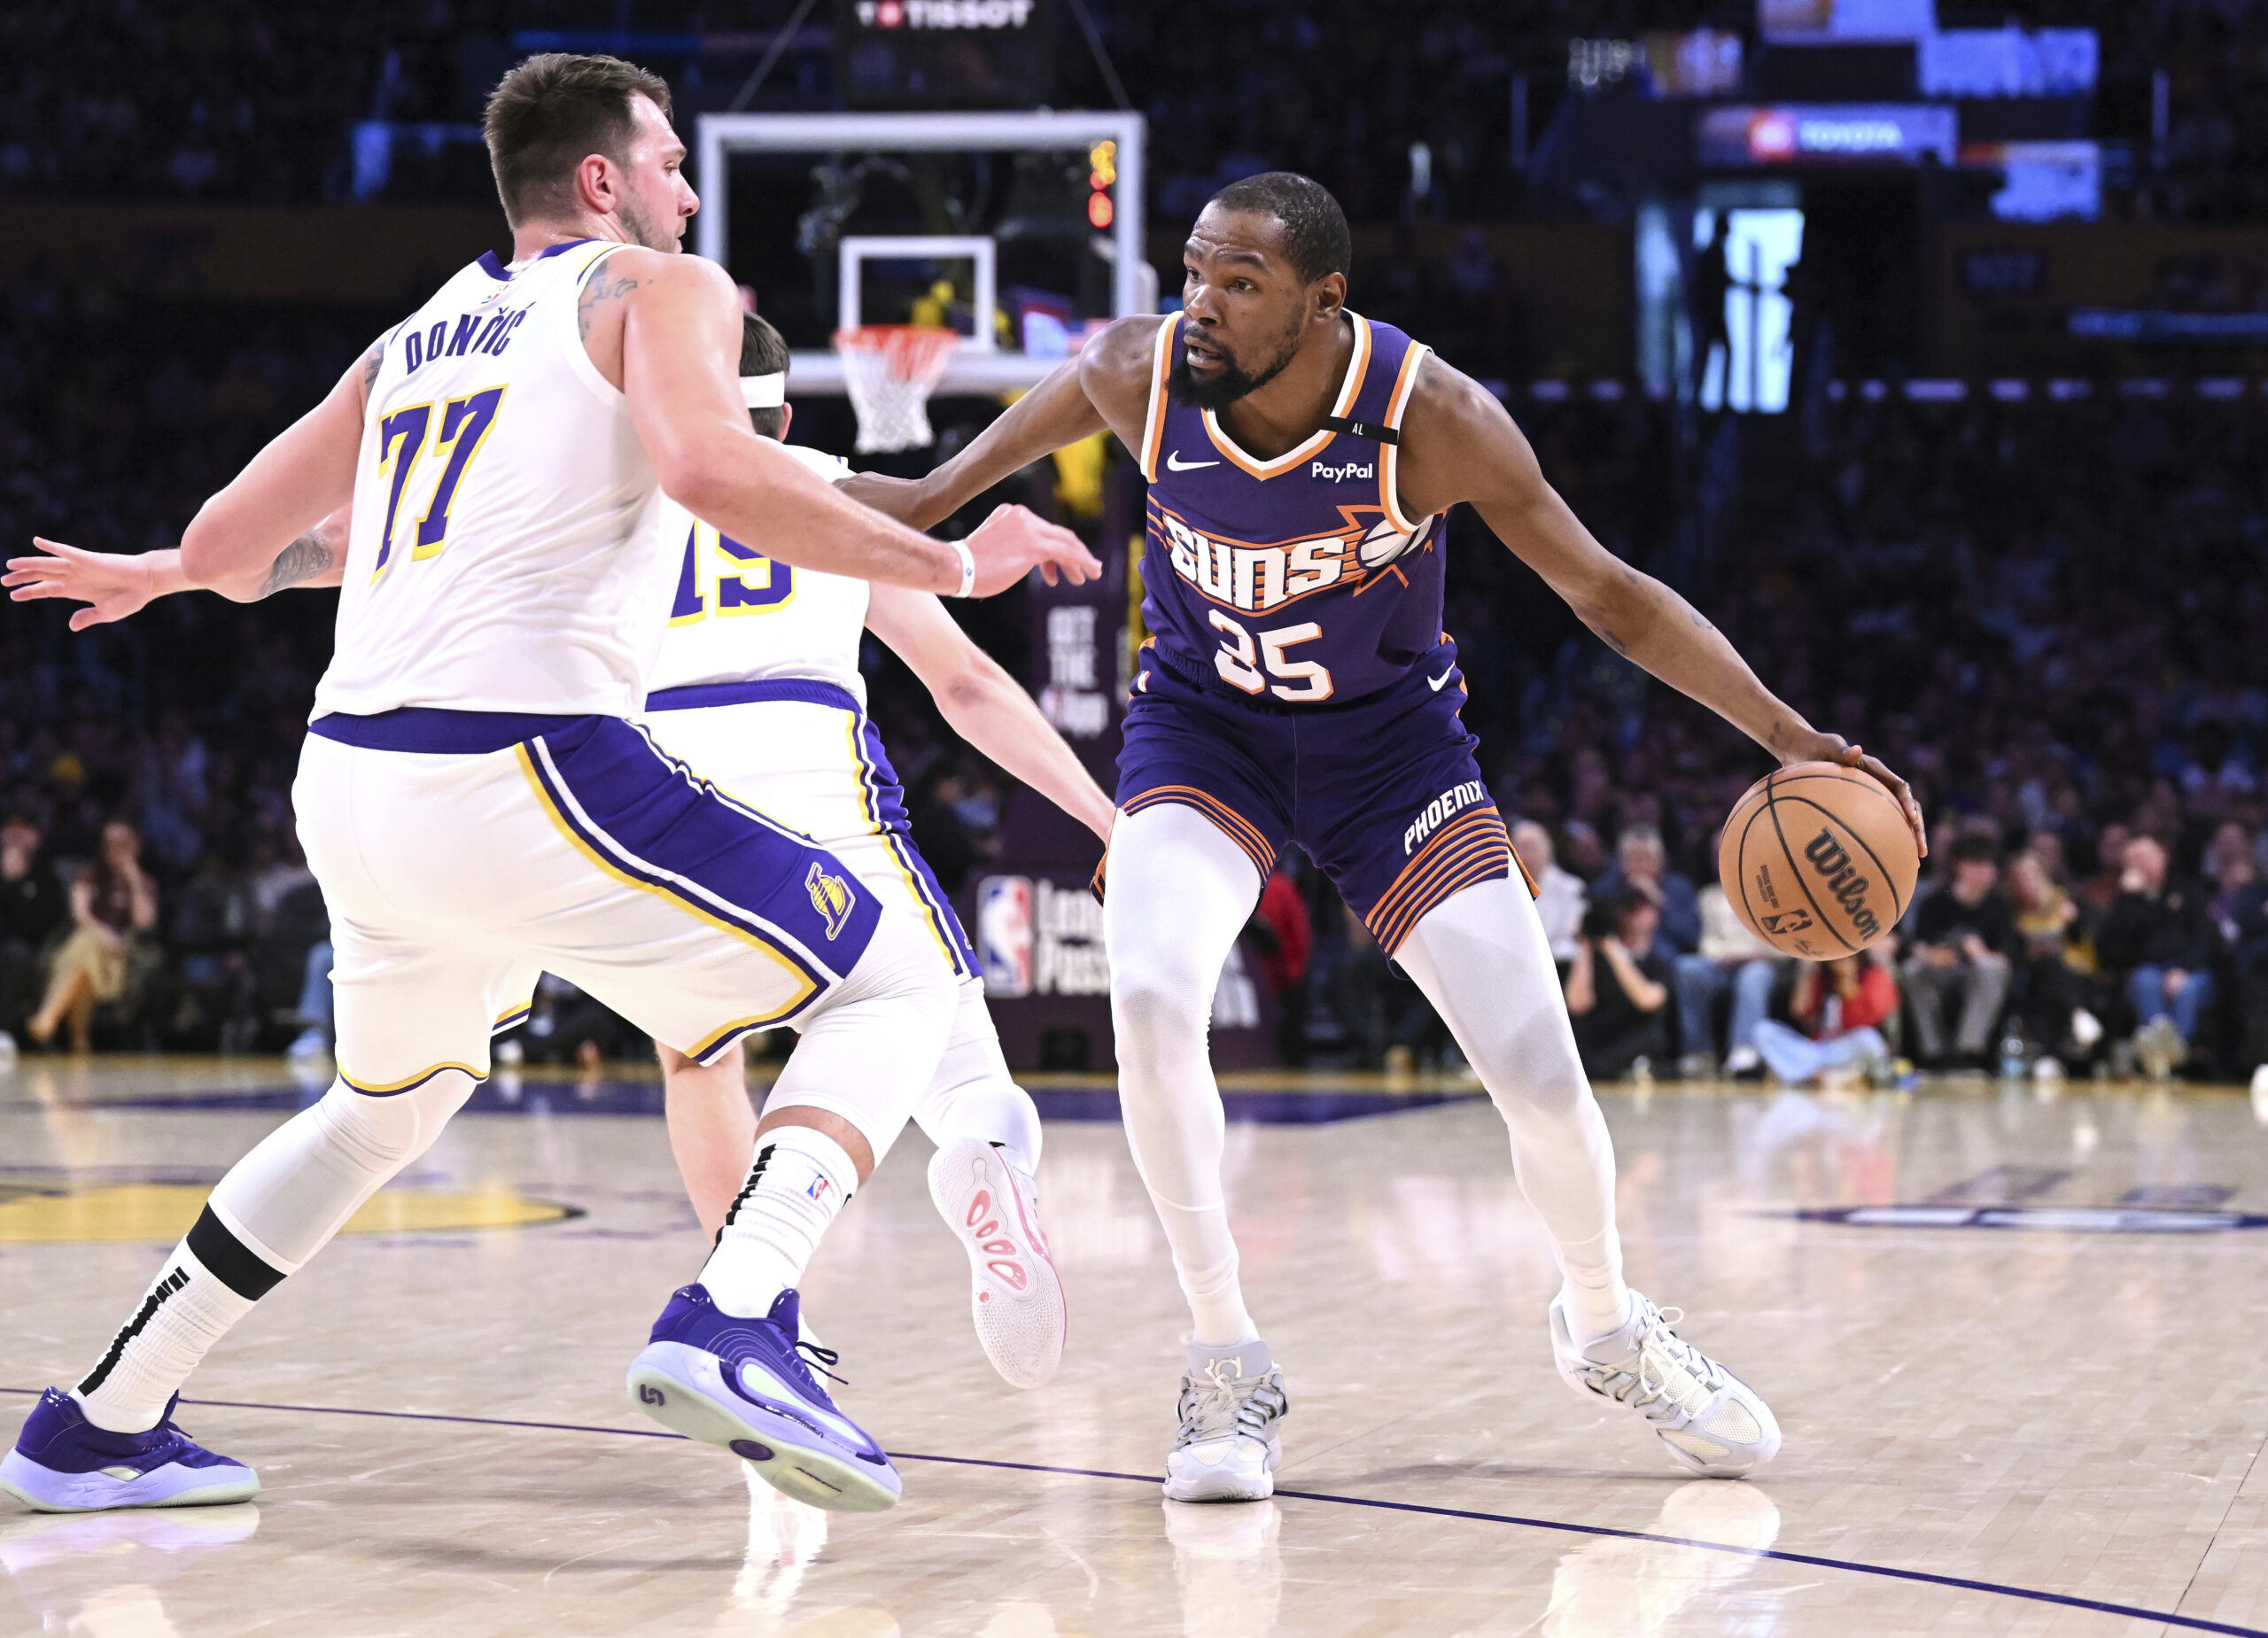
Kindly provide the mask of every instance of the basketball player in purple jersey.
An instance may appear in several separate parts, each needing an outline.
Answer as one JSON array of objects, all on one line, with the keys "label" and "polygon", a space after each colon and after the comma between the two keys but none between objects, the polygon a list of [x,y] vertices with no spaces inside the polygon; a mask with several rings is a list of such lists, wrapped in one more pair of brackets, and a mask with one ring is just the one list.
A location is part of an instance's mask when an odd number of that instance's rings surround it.
[{"label": "basketball player in purple jersey", "polygon": [[1184,313],[1118,321],[926,480],[852,479],[849,493],[919,526],[929,524],[1045,453],[1107,427],[1136,453],[1148,483],[1144,615],[1152,632],[1132,688],[1107,867],[1106,925],[1125,1124],[1195,1317],[1165,1494],[1182,1501],[1257,1499],[1270,1494],[1286,1401],[1281,1374],[1244,1304],[1220,1185],[1224,1118],[1205,1047],[1209,1000],[1223,965],[1279,850],[1294,841],[1312,856],[1448,1024],[1509,1125],[1518,1181],[1546,1224],[1564,1280],[1548,1319],[1559,1372],[1576,1391],[1627,1407],[1687,1469],[1741,1477],[1772,1459],[1781,1434],[1759,1394],[1689,1343],[1622,1277],[1609,1137],[1581,1067],[1542,928],[1458,713],[1464,689],[1442,617],[1444,515],[1465,501],[1618,652],[1718,712],[1788,764],[1820,758],[1865,768],[1898,796],[1920,841],[1922,819],[1904,781],[1839,737],[1817,731],[1766,689],[1725,639],[1673,591],[1606,553],[1543,479],[1529,445],[1497,400],[1405,335],[1346,309],[1349,235],[1339,205],[1313,180],[1278,172],[1232,184],[1208,204],[1186,243]]}]

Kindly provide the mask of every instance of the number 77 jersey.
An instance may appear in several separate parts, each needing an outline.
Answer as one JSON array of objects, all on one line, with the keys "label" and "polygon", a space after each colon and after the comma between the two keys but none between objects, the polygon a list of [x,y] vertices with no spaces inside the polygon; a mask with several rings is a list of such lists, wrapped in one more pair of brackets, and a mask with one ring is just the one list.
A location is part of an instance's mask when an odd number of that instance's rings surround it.
[{"label": "number 77 jersey", "polygon": [[657,524],[662,495],[620,392],[599,375],[581,341],[578,303],[620,245],[588,240],[560,245],[509,268],[491,254],[463,269],[384,338],[368,397],[333,662],[317,689],[315,714],[371,715],[405,706],[556,715],[629,716],[638,709],[666,617],[669,587]]},{"label": "number 77 jersey", "polygon": [[1264,462],[1240,448],[1214,415],[1172,401],[1167,384],[1182,357],[1182,316],[1169,317],[1159,329],[1141,457],[1148,491],[1143,614],[1161,658],[1189,680],[1232,698],[1278,708],[1346,703],[1379,693],[1436,658],[1442,647],[1443,519],[1405,516],[1395,487],[1400,423],[1426,348],[1397,330],[1351,314],[1353,352],[1326,425],[1288,452]]}]

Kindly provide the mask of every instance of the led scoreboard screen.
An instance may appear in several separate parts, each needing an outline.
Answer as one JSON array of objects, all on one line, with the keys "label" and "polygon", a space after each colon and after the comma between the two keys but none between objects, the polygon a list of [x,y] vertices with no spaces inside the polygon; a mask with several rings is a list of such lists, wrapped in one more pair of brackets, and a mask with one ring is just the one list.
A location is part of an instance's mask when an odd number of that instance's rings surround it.
[{"label": "led scoreboard screen", "polygon": [[843,85],[850,107],[1031,107],[1048,102],[1052,90],[1052,0],[841,0],[838,19]]}]

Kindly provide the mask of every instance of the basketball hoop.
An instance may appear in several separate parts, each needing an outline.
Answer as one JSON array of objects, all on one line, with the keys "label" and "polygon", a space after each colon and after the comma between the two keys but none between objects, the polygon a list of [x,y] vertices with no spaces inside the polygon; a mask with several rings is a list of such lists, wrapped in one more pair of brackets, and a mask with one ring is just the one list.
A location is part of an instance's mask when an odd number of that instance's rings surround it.
[{"label": "basketball hoop", "polygon": [[858,423],[856,449],[860,454],[889,453],[930,446],[936,439],[926,413],[927,401],[946,370],[960,337],[950,328],[890,323],[836,330],[833,340],[843,360],[845,381]]}]

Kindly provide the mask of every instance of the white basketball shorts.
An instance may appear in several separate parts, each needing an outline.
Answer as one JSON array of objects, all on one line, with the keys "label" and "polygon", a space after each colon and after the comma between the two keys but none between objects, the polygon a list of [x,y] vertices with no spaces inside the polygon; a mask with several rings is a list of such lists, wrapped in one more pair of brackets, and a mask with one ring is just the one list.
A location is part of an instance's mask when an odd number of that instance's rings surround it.
[{"label": "white basketball shorts", "polygon": [[[405,1091],[447,1067],[485,1075],[490,1035],[524,1015],[539,972],[566,978],[665,1044],[707,1062],[747,1031],[796,1021],[928,966],[928,928],[882,904],[857,872],[794,830],[725,796],[630,722],[606,717],[529,717],[409,708],[371,717],[326,716],[310,726],[294,791],[300,837],[332,917],[338,1070],[348,1084],[376,1095]],[[919,1027],[934,1062],[947,1020],[941,1014]]]}]

